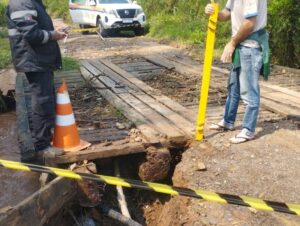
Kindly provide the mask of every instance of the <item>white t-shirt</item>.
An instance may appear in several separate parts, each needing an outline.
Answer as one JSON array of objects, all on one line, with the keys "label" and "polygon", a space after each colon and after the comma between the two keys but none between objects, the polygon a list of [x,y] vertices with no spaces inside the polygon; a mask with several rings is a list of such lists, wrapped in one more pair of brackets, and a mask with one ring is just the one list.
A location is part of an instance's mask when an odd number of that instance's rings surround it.
[{"label": "white t-shirt", "polygon": [[[244,20],[245,19],[250,18],[255,16],[257,17],[255,26],[253,32],[257,31],[266,27],[267,23],[267,0],[228,0],[227,5],[226,3],[226,8],[231,14],[232,32],[232,36],[235,36],[239,30]],[[259,45],[256,41],[250,40],[248,40],[243,42],[240,44],[249,47],[255,48],[259,47]]]}]

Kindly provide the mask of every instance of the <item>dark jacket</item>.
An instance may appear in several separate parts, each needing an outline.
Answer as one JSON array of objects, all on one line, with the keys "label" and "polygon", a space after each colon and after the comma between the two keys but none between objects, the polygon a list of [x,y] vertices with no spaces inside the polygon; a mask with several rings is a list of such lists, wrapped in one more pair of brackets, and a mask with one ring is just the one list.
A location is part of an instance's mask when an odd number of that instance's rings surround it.
[{"label": "dark jacket", "polygon": [[6,16],[9,36],[11,47],[13,63],[18,72],[38,72],[53,71],[62,67],[62,65],[60,49],[56,41],[51,40],[51,33],[54,29],[52,21],[50,17],[47,13],[41,0],[10,0],[9,4],[6,11]]}]

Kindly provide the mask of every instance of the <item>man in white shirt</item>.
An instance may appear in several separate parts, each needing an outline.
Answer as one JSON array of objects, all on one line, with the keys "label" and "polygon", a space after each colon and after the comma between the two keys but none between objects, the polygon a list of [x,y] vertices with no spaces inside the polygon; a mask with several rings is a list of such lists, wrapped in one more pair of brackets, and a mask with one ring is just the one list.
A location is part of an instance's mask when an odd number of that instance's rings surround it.
[{"label": "man in white shirt", "polygon": [[[227,21],[231,19],[232,29],[232,35],[231,39],[224,49],[221,59],[222,62],[233,62],[232,68],[228,83],[228,96],[226,101],[224,117],[220,122],[211,126],[210,129],[217,129],[233,130],[240,99],[246,104],[246,109],[243,122],[243,128],[241,132],[229,140],[233,143],[240,143],[254,139],[256,124],[259,111],[260,99],[260,92],[258,80],[263,63],[263,59],[262,42],[258,39],[252,37],[261,37],[262,32],[266,38],[267,35],[264,29],[267,23],[267,0],[228,0],[225,8],[218,15],[218,21]],[[205,14],[210,15],[214,13],[214,5],[208,4],[205,9]],[[238,66],[235,66],[234,62],[238,62]]]}]

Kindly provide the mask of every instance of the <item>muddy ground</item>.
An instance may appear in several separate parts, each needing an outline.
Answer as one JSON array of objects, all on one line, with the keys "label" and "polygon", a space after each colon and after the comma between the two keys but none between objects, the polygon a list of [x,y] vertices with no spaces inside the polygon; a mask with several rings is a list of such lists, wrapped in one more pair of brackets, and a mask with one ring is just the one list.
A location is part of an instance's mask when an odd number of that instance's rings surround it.
[{"label": "muddy ground", "polygon": [[[241,125],[241,117],[237,123],[237,130],[228,132],[213,132],[206,130],[206,141],[201,143],[194,142],[182,155],[181,162],[177,165],[171,181],[175,186],[182,186],[192,188],[206,189],[223,193],[252,196],[275,201],[281,201],[293,203],[300,203],[299,191],[300,187],[300,141],[299,122],[286,119],[278,114],[264,111],[258,122],[257,137],[254,141],[238,145],[231,145],[228,140],[237,133]],[[126,190],[130,210],[134,219],[145,225],[155,226],[180,225],[196,226],[209,225],[218,225],[222,226],[233,225],[248,226],[252,225],[279,226],[287,225],[291,226],[300,225],[300,217],[277,213],[257,211],[249,208],[205,202],[188,198],[163,196],[149,192]],[[143,37],[132,37],[127,35],[123,37],[113,37],[102,40],[95,34],[84,35],[78,34],[71,34],[66,43],[61,45],[64,55],[81,59],[104,57],[113,58],[120,56],[136,55],[148,53],[164,54],[170,57],[185,56],[189,55],[188,49],[177,48],[173,46],[158,43],[154,40]],[[166,71],[145,82],[154,87],[160,89],[163,93],[189,108],[196,111],[197,107],[199,78],[191,76],[187,77],[173,72]],[[1,149],[17,151],[15,137],[14,114],[0,116],[3,117],[11,117],[11,121],[1,122]],[[16,175],[18,179],[15,183],[23,183],[26,188],[26,192],[15,196],[16,201],[20,200],[35,189],[36,185],[32,183],[28,179],[24,180],[25,173],[17,173],[7,172],[7,175]],[[212,102],[222,108],[225,99],[224,92],[215,93],[216,98]],[[208,119],[207,124],[218,121],[222,115],[218,114],[213,118]],[[9,156],[12,160],[14,155],[7,151],[4,153],[0,152],[2,158]],[[12,189],[16,186],[10,182],[5,189]],[[127,166],[125,162],[132,162],[132,159],[124,158],[125,170]],[[132,173],[124,172],[126,177],[137,176]],[[1,174],[1,181],[7,179],[5,174]],[[205,166],[205,170],[199,170],[199,165]],[[115,225],[111,222],[107,222],[103,225]],[[6,202],[1,200],[2,194],[0,200],[1,205]],[[30,178],[36,176],[30,174]],[[227,84],[218,84],[222,86]]]}]

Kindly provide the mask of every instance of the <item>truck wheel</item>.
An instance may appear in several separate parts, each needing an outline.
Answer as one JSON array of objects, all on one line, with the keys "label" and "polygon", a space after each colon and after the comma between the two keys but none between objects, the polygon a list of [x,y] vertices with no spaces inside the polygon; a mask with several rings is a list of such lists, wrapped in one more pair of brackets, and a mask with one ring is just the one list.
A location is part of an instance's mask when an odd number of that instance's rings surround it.
[{"label": "truck wheel", "polygon": [[140,36],[144,35],[145,33],[145,29],[142,27],[137,27],[139,28],[135,28],[134,31],[135,35]]},{"label": "truck wheel", "polygon": [[24,74],[18,74],[16,80],[16,101],[17,123],[17,134],[19,146],[21,157],[21,162],[31,162],[35,157],[35,150],[32,138],[32,132],[31,134],[32,129],[31,104],[31,97],[28,82]]},{"label": "truck wheel", "polygon": [[99,31],[102,37],[106,37],[109,36],[109,30],[104,28],[101,22],[100,18],[98,18],[97,22],[97,26],[99,29]]},{"label": "truck wheel", "polygon": [[[82,24],[79,25],[80,29],[83,29],[88,28],[88,27]],[[90,32],[88,31],[82,31],[81,33],[84,35],[88,34]]]}]

